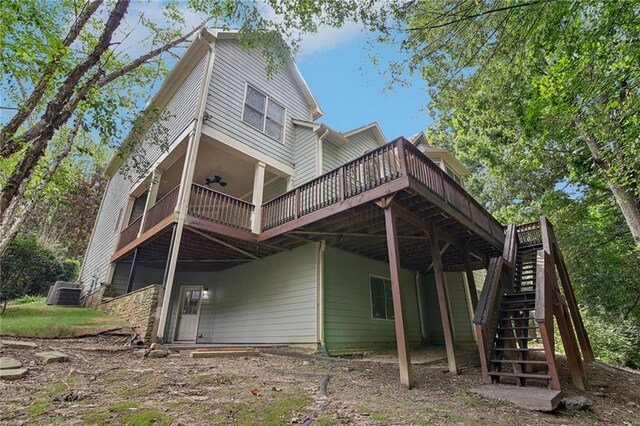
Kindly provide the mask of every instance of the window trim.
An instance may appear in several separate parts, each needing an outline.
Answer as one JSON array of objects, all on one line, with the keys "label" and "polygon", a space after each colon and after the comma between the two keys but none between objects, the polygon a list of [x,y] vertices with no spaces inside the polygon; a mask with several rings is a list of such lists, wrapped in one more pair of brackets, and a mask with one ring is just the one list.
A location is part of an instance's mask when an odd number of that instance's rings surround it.
[{"label": "window trim", "polygon": [[[373,306],[373,298],[371,282],[371,278],[378,278],[384,280],[389,281],[391,287],[392,285],[390,277],[383,276],[375,274],[369,274],[369,293],[370,311],[371,319],[377,321],[390,321],[394,322],[396,318],[379,318],[374,317]],[[386,299],[385,301],[385,316],[386,314]],[[393,300],[391,300],[391,305],[393,308]],[[394,317],[395,317],[395,308],[394,310]],[[392,293],[393,291],[392,287],[391,289]]]},{"label": "window trim", "polygon": [[[241,122],[255,130],[260,132],[273,140],[285,145],[286,127],[288,112],[284,104],[275,99],[249,82],[245,82],[244,94],[243,99],[241,115]],[[255,127],[246,121],[245,120],[245,110],[248,91],[249,87],[265,97],[263,117],[261,129]],[[280,139],[275,138],[266,132],[266,125],[269,105],[270,101],[282,108],[283,110],[282,134]],[[249,107],[255,109],[250,104]]]}]

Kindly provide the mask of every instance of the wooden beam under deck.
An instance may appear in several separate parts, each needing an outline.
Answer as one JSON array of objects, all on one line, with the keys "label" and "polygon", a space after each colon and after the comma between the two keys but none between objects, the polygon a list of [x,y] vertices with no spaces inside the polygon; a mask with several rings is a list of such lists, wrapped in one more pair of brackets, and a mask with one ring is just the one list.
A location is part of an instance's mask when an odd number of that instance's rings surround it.
[{"label": "wooden beam under deck", "polygon": [[139,237],[123,247],[114,254],[111,259],[111,262],[116,262],[128,254],[132,250],[153,238],[168,228],[174,223],[175,219],[175,215],[172,214],[167,217],[154,226],[144,233]]},{"label": "wooden beam under deck", "polygon": [[403,297],[400,282],[400,263],[399,258],[400,254],[398,244],[396,228],[396,220],[392,206],[388,206],[384,209],[384,213],[387,231],[387,242],[394,313],[395,332],[396,336],[401,383],[409,388],[413,387],[413,379],[409,346],[406,335],[406,326],[403,308]]}]

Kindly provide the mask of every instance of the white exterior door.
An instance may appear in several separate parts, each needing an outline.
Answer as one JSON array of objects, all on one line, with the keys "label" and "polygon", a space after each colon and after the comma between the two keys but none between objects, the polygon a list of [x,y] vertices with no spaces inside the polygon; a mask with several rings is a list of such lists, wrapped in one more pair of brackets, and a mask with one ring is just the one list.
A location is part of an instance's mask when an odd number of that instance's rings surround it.
[{"label": "white exterior door", "polygon": [[175,341],[182,341],[195,342],[197,337],[201,301],[203,289],[202,286],[182,286],[181,291],[180,302],[178,314],[178,322]]}]

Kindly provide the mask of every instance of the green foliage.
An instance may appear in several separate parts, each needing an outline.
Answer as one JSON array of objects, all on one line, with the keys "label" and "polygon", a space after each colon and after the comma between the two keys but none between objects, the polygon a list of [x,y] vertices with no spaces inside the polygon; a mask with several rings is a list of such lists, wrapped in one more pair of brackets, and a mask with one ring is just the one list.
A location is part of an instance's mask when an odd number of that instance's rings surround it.
[{"label": "green foliage", "polygon": [[61,262],[57,260],[52,251],[38,242],[35,236],[17,237],[10,245],[5,253],[0,259],[0,265],[2,269],[0,292],[0,299],[9,300],[26,295],[37,295],[46,294],[49,288],[63,273]]},{"label": "green foliage", "polygon": [[[632,218],[640,211],[640,129],[637,112],[640,108],[640,68],[637,63],[640,57],[640,9],[637,1],[570,2],[566,1],[540,2],[483,0],[472,2],[425,0],[398,7],[393,14],[404,30],[399,36],[406,61],[391,64],[391,71],[408,69],[421,73],[431,89],[431,111],[435,123],[426,131],[429,142],[452,150],[473,172],[466,188],[504,223],[519,223],[547,215],[554,227],[587,322],[597,356],[616,363],[637,365],[638,339],[632,337],[640,325],[640,230]],[[383,39],[392,39],[399,33],[383,28]]]},{"label": "green foliage", "polygon": [[93,335],[104,331],[126,326],[126,321],[108,315],[98,310],[86,308],[55,306],[48,306],[41,302],[16,305],[10,303],[2,318],[2,334],[28,338],[71,338],[86,335]]},{"label": "green foliage", "polygon": [[18,298],[12,300],[11,303],[13,305],[20,305],[30,303],[43,303],[46,301],[46,297],[37,295],[38,296],[30,295],[25,295]]},{"label": "green foliage", "polygon": [[629,319],[617,318],[612,318],[605,310],[598,310],[594,312],[589,310],[583,311],[583,319],[586,327],[589,332],[590,340],[596,356],[600,360],[633,368],[640,369],[640,327],[637,322]]}]

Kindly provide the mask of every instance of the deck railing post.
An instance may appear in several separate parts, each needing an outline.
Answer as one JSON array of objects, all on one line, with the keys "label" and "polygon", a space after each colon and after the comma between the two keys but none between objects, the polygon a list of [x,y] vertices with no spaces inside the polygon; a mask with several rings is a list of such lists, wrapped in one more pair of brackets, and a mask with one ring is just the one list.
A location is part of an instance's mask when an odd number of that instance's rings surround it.
[{"label": "deck railing post", "polygon": [[345,169],[344,165],[339,168],[338,174],[339,196],[340,201],[344,201],[345,199]]},{"label": "deck railing post", "polygon": [[398,154],[398,160],[400,167],[401,176],[408,176],[408,170],[405,152],[405,144],[410,143],[405,139],[400,137],[396,143]]},{"label": "deck railing post", "polygon": [[294,219],[298,219],[300,215],[300,188],[296,188],[294,195],[294,207],[293,205],[294,211]]}]

